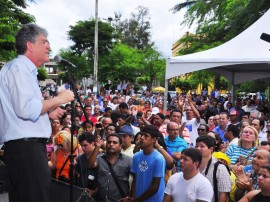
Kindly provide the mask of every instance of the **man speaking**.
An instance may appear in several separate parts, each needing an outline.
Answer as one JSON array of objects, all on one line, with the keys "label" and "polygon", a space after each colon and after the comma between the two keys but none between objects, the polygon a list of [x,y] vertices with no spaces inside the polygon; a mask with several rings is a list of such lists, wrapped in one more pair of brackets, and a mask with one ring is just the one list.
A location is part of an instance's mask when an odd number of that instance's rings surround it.
[{"label": "man speaking", "polygon": [[51,134],[51,130],[49,117],[53,119],[61,117],[65,110],[60,109],[59,105],[72,101],[74,98],[74,93],[68,90],[62,91],[55,97],[48,100],[44,100],[38,85],[37,74],[37,67],[39,67],[44,63],[49,62],[50,45],[47,36],[47,31],[35,24],[26,24],[17,32],[15,45],[18,56],[14,59],[4,65],[0,73],[0,143],[4,143],[5,147],[4,155],[4,159],[8,172],[11,183],[11,187],[9,191],[9,202],[20,202],[24,201],[31,202],[49,202],[50,171],[47,163],[46,146],[46,142]]}]

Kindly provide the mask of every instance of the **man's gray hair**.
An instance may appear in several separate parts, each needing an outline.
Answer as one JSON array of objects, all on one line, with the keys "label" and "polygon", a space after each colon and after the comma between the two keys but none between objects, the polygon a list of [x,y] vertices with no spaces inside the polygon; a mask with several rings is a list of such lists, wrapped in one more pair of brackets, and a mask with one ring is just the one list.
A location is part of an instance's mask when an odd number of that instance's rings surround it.
[{"label": "man's gray hair", "polygon": [[41,34],[45,36],[46,37],[48,36],[48,32],[43,28],[35,24],[30,23],[22,26],[22,27],[17,33],[15,37],[16,41],[15,42],[15,47],[17,51],[17,54],[20,55],[25,54],[25,53],[27,49],[27,42],[35,43],[36,41],[37,36],[38,36]]},{"label": "man's gray hair", "polygon": [[256,114],[256,118],[259,118],[257,119],[261,118],[261,113],[257,110],[251,110],[250,115],[252,114]]}]

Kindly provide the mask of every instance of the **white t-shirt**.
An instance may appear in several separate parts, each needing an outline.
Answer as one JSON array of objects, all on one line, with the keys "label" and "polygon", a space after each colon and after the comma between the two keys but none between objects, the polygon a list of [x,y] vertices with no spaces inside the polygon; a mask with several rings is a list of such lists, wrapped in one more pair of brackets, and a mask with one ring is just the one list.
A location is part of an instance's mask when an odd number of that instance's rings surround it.
[{"label": "white t-shirt", "polygon": [[196,143],[196,140],[198,136],[197,128],[199,127],[200,123],[201,122],[197,123],[197,119],[195,118],[194,118],[190,120],[186,120],[186,117],[183,117],[182,119],[182,123],[186,122],[186,127],[189,131],[190,137],[190,143],[192,143],[195,147]]},{"label": "white t-shirt", "polygon": [[196,202],[196,200],[201,200],[210,202],[212,200],[213,196],[213,190],[212,186],[206,177],[199,173],[191,179],[189,180],[185,180],[182,172],[172,175],[170,178],[165,189],[165,193],[171,196],[172,196],[174,202]]}]

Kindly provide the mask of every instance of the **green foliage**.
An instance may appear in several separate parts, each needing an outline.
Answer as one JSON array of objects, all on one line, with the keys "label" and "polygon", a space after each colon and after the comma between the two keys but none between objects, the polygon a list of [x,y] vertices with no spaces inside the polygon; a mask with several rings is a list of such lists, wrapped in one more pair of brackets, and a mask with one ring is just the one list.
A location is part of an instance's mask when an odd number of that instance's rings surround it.
[{"label": "green foliage", "polygon": [[164,74],[165,76],[165,65],[166,61],[165,60],[162,56],[161,53],[152,48],[149,48],[145,50],[143,56],[143,64],[142,75],[143,75],[147,76],[150,84],[152,84],[155,79],[157,79],[159,82],[160,80],[160,85],[164,85],[165,81]]},{"label": "green foliage", "polygon": [[196,41],[200,40],[202,42],[193,43],[187,48],[191,51],[196,52],[200,50],[205,50],[219,45],[229,40],[237,35],[243,31],[252,24],[264,14],[270,7],[270,0],[259,0],[261,1],[253,0],[210,0],[212,1],[199,0],[195,1],[187,0],[185,2],[177,4],[172,10],[176,12],[184,8],[185,5],[189,4],[190,6],[189,10],[185,13],[185,18],[182,24],[186,24],[190,26],[197,22],[196,33],[204,36],[200,39],[193,39]]},{"label": "green foliage", "polygon": [[81,80],[84,77],[90,77],[91,74],[93,74],[93,65],[91,65],[86,54],[84,53],[81,55],[79,55],[73,52],[69,49],[61,49],[60,51],[60,55],[61,57],[66,59],[77,66],[77,68],[73,69],[75,68],[68,69],[68,71],[67,73],[66,69],[64,69],[64,67],[59,65],[58,68],[59,69],[63,71],[62,75],[65,82],[68,81],[69,75],[68,77],[68,73],[69,71],[72,80],[77,81]]},{"label": "green foliage", "polygon": [[142,67],[142,55],[140,51],[138,49],[130,47],[124,44],[118,43],[117,43],[109,53],[109,54],[100,58],[100,63],[99,65],[100,69],[99,74],[99,78],[102,80],[107,80],[109,79],[113,81],[118,81],[127,80],[134,81],[136,76],[140,76],[140,70]]},{"label": "green foliage", "polygon": [[21,8],[26,8],[27,5],[25,0],[0,0],[0,54],[0,61],[2,62],[6,62],[10,60],[16,56],[15,47],[14,49],[15,38],[15,34],[22,24],[25,24],[30,22],[34,22],[34,17],[24,12],[23,12]]},{"label": "green foliage", "polygon": [[127,45],[140,50],[145,50],[149,48],[153,47],[154,43],[151,40],[151,34],[150,30],[151,26],[149,20],[150,19],[149,14],[149,9],[145,7],[141,6],[139,6],[136,10],[136,12],[131,13],[131,18],[121,21],[121,15],[116,13],[116,17],[118,17],[118,21],[113,25],[116,27],[116,32],[121,42],[127,44]]},{"label": "green foliage", "polygon": [[231,88],[232,85],[231,84],[226,78],[222,76],[219,81],[220,83],[220,88],[218,88],[222,90],[226,90],[230,88]]},{"label": "green foliage", "polygon": [[[75,43],[71,48],[72,51],[79,55],[86,54],[89,56],[89,60],[92,60],[94,53],[94,48],[95,24],[95,20],[93,19],[89,19],[91,20],[77,22],[75,26],[70,26],[70,30],[68,32],[68,38],[74,42]],[[106,22],[99,21],[98,24],[98,54],[102,56],[102,55],[107,54],[112,47],[113,43],[113,36],[114,28],[108,23],[104,23]]]},{"label": "green foliage", "polygon": [[198,82],[194,79],[190,78],[186,79],[180,78],[181,79],[176,79],[174,82],[175,87],[181,88],[180,89],[184,92],[182,93],[187,93],[188,91],[192,89],[196,89],[198,85]]},{"label": "green foliage", "polygon": [[238,86],[238,90],[236,91],[243,92],[262,92],[266,91],[269,86],[266,81],[260,80],[256,80],[254,81],[248,81],[243,83],[239,85]]},{"label": "green foliage", "polygon": [[39,81],[42,80],[42,81],[48,78],[48,76],[47,72],[45,68],[40,67],[39,69],[38,67],[38,73],[37,77]]}]

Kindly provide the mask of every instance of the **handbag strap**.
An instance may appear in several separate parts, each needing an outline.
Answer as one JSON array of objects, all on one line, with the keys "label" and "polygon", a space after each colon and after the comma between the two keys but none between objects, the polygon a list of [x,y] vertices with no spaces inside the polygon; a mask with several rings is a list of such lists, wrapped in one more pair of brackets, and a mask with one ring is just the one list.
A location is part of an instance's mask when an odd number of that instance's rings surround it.
[{"label": "handbag strap", "polygon": [[102,157],[105,161],[106,163],[107,161],[108,166],[112,176],[119,191],[122,197],[124,198],[126,195],[119,183],[118,179],[115,172],[112,167],[112,165],[105,156],[104,154]]}]

